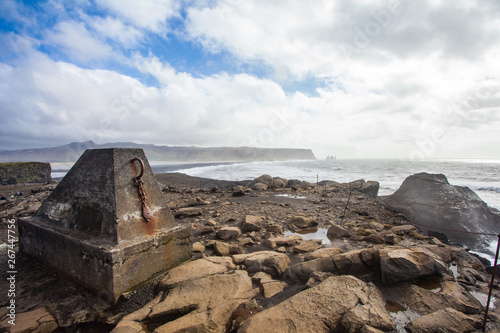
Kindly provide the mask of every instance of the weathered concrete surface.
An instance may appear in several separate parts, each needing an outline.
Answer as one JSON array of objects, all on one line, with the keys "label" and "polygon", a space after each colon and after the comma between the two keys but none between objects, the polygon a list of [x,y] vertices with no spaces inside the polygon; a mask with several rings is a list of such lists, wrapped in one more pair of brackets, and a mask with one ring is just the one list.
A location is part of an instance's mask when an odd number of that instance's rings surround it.
[{"label": "weathered concrete surface", "polygon": [[[105,297],[109,302],[114,302],[125,292],[183,261],[192,258],[192,241],[190,228],[177,226],[142,149],[103,149],[86,151],[66,176],[42,205],[34,217],[19,221],[20,251],[41,260]],[[154,215],[148,223],[142,216],[142,207],[138,191],[134,183],[135,176],[139,173],[139,168],[132,165],[130,160],[135,157],[141,158],[145,165],[143,180],[148,204]]]}]

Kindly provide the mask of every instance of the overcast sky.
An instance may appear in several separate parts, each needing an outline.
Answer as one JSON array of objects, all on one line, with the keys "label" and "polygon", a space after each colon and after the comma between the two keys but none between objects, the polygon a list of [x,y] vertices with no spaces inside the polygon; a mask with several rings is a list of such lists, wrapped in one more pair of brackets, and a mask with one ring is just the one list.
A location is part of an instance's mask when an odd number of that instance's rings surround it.
[{"label": "overcast sky", "polygon": [[500,0],[396,0],[384,1],[362,0],[209,0],[205,1],[147,0],[70,0],[26,1],[0,0],[0,150],[55,146],[77,141],[91,140],[98,144],[122,141],[163,145],[236,146],[311,148],[319,159],[333,154],[340,158],[500,158]]}]

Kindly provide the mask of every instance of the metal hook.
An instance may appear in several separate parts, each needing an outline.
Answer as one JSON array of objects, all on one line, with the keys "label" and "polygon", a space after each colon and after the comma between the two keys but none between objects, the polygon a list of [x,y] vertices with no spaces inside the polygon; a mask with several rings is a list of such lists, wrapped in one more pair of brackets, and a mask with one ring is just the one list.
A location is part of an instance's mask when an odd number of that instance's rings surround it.
[{"label": "metal hook", "polygon": [[142,179],[140,178],[143,176],[144,172],[144,162],[142,161],[143,160],[137,157],[134,157],[131,161],[131,163],[135,163],[133,162],[137,161],[139,162],[141,167],[140,173],[137,177],[136,175],[136,180]]}]

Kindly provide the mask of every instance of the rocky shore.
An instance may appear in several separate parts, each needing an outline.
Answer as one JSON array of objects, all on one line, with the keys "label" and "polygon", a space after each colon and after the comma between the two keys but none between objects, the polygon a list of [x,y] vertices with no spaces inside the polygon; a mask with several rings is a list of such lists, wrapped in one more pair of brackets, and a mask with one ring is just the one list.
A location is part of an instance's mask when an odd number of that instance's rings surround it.
[{"label": "rocky shore", "polygon": [[[378,183],[360,180],[349,184],[341,184],[331,181],[315,184],[265,175],[251,181],[233,182],[210,180],[178,174],[156,175],[177,222],[192,226],[194,259],[173,269],[135,291],[125,294],[115,306],[70,281],[63,275],[18,254],[16,290],[16,327],[8,325],[7,296],[9,286],[2,284],[0,288],[0,331],[23,332],[340,332],[480,332],[490,277],[483,262],[464,247],[445,244],[437,238],[425,235],[401,214],[391,209],[377,197]],[[21,189],[24,195],[0,203],[2,244],[6,242],[6,217],[31,216],[56,185],[52,184],[0,187],[2,194],[15,193]],[[491,303],[486,331],[499,331],[500,308]],[[496,301],[500,296],[500,290],[496,281],[492,295]],[[7,256],[1,254],[2,267],[6,267]],[[7,279],[6,271],[1,271],[0,279]]]}]

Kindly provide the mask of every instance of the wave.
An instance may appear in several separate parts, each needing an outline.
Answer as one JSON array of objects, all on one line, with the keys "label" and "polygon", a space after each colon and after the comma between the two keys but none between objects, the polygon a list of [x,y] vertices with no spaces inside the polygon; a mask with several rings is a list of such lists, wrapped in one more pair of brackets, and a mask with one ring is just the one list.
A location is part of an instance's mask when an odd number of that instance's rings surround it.
[{"label": "wave", "polygon": [[500,193],[500,187],[480,187],[476,188],[476,190],[481,191],[487,191],[496,192]]}]

